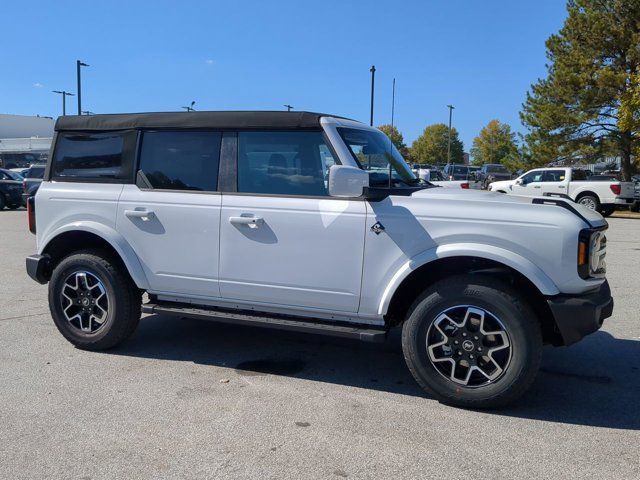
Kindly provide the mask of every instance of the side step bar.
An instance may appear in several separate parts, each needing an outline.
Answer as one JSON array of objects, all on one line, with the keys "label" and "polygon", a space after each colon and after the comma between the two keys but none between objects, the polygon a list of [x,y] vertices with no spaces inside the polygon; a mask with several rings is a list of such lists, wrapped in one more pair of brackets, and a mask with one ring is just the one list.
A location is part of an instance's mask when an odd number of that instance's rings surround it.
[{"label": "side step bar", "polygon": [[332,336],[355,339],[367,342],[384,342],[387,332],[385,328],[378,328],[367,325],[355,325],[343,323],[335,323],[314,319],[301,319],[289,316],[273,315],[247,311],[225,310],[213,307],[197,306],[186,304],[158,302],[160,303],[147,303],[142,305],[142,313],[159,314],[209,320],[230,324],[239,325],[271,328],[275,329],[327,335]]}]

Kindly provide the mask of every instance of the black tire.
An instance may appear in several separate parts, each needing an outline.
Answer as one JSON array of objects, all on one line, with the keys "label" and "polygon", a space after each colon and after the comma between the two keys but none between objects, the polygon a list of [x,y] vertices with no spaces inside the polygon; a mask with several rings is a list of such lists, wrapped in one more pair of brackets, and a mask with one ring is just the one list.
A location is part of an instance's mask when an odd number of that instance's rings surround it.
[{"label": "black tire", "polygon": [[640,202],[638,201],[636,201],[631,205],[630,210],[632,212],[636,212],[640,211]]},{"label": "black tire", "polygon": [[[405,361],[418,384],[442,403],[465,408],[493,408],[505,405],[517,399],[531,386],[539,370],[542,348],[542,336],[539,322],[529,305],[507,284],[487,276],[459,275],[440,281],[428,288],[414,303],[410,309],[402,330],[402,343]],[[439,371],[429,357],[427,342],[432,327],[442,312],[457,308],[471,307],[483,309],[495,316],[504,327],[510,347],[509,357],[501,374],[485,384],[473,385],[463,385],[455,382]],[[477,360],[468,360],[479,364],[478,355],[486,355],[488,348],[484,348],[486,353],[479,354],[474,350]],[[459,350],[453,352],[451,356],[470,353]],[[481,351],[481,342],[473,347]],[[464,368],[458,363],[455,368]],[[445,362],[437,365],[449,365]]]},{"label": "black tire", "polygon": [[606,206],[608,207],[602,207],[600,212],[602,216],[607,217],[608,217],[615,212],[615,207],[611,206]]},{"label": "black tire", "polygon": [[4,195],[0,194],[0,210],[2,210],[4,209],[6,205],[6,201],[4,197]]},{"label": "black tire", "polygon": [[[49,306],[55,325],[65,338],[78,348],[88,350],[102,350],[114,347],[125,340],[136,330],[141,314],[141,293],[130,277],[124,266],[105,252],[98,250],[87,250],[75,253],[64,258],[54,269],[49,285]],[[66,281],[79,272],[88,272],[94,281],[100,281],[105,292],[108,303],[104,321],[93,331],[83,331],[78,326],[78,319],[71,323],[65,315],[64,309],[70,302],[63,299],[62,292]],[[88,320],[89,328],[97,325],[95,321]],[[82,328],[83,320],[87,324],[86,316],[79,323]]]},{"label": "black tire", "polygon": [[576,202],[592,210],[600,212],[601,208],[600,202],[597,196],[590,194],[586,194],[579,197]]}]

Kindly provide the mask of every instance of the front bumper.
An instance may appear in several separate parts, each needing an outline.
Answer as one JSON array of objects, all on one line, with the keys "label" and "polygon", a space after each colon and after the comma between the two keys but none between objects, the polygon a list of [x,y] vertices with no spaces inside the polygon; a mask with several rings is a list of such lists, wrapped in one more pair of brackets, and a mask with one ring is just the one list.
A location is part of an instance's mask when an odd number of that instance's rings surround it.
[{"label": "front bumper", "polygon": [[50,257],[47,255],[32,255],[26,258],[26,269],[28,274],[32,279],[41,284],[46,284],[49,280],[51,272],[50,265]]},{"label": "front bumper", "polygon": [[597,291],[582,295],[559,295],[546,299],[552,312],[564,345],[570,345],[580,340],[585,336],[598,330],[602,325],[604,320],[612,315],[614,303],[608,282],[606,279]]}]

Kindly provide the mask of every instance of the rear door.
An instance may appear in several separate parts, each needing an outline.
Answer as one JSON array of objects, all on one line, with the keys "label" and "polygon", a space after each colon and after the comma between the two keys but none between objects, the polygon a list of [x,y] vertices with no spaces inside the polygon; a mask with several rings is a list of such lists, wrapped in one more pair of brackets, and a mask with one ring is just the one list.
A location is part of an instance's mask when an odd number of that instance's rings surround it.
[{"label": "rear door", "polygon": [[543,195],[547,193],[559,194],[568,194],[568,190],[569,178],[567,178],[567,171],[564,169],[550,169],[544,171],[542,178],[541,189],[541,194]]},{"label": "rear door", "polygon": [[297,309],[357,313],[361,285],[366,207],[363,200],[338,199],[329,197],[327,191],[328,170],[335,160],[321,131],[248,131],[238,133],[237,164],[237,183],[230,186],[231,192],[223,192],[221,224],[220,285],[222,297],[247,304],[277,305]]},{"label": "rear door", "polygon": [[146,131],[141,133],[139,159],[136,184],[125,185],[120,198],[117,215],[117,229],[134,249],[140,260],[150,285],[151,293],[171,293],[194,297],[219,297],[218,273],[219,231],[221,197],[217,190],[217,181],[222,133],[212,131]]}]

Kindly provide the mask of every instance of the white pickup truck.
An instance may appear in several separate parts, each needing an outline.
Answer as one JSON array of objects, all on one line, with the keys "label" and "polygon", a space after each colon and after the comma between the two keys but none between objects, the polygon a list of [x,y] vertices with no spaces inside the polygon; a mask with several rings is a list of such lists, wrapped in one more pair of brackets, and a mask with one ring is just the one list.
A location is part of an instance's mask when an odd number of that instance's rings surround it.
[{"label": "white pickup truck", "polygon": [[590,209],[595,210],[606,216],[612,214],[616,205],[630,206],[634,200],[634,186],[632,182],[623,182],[615,180],[598,181],[590,179],[584,170],[572,168],[541,168],[530,170],[514,180],[492,182],[489,187],[489,191],[525,196],[542,196],[552,194],[562,194],[568,196],[574,201]]}]

